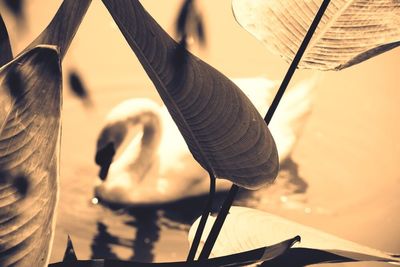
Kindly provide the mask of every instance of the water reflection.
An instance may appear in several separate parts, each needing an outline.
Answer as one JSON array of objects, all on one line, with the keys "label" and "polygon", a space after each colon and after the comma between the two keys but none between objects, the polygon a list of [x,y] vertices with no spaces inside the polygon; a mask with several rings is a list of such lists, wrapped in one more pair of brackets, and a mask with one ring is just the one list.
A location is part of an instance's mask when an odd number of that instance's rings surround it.
[{"label": "water reflection", "polygon": [[[91,247],[91,258],[121,259],[118,254],[113,252],[113,247],[117,252],[123,247],[130,249],[132,252],[130,257],[125,259],[134,261],[147,262],[153,262],[155,259],[155,246],[159,240],[162,229],[182,231],[186,234],[190,226],[201,214],[202,209],[206,201],[206,196],[199,196],[159,206],[152,206],[137,208],[123,208],[116,206],[107,206],[103,203],[106,209],[112,210],[113,218],[109,220],[98,221],[96,225],[97,229],[96,233],[92,240]],[[217,211],[222,202],[225,197],[226,193],[217,193],[213,207],[213,211]],[[134,229],[133,235],[128,234],[127,228]],[[118,234],[111,234],[119,227]],[[120,226],[121,221],[124,221]]]},{"label": "water reflection", "polygon": [[289,176],[288,182],[294,186],[293,190],[293,194],[305,194],[308,187],[308,184],[303,177],[301,177],[299,173],[299,169],[298,164],[291,158],[286,159],[281,166],[281,170],[282,168],[281,174],[282,176],[282,170],[283,172],[287,171],[288,173],[288,178]]},{"label": "water reflection", "polygon": [[289,158],[283,162],[280,167],[280,172],[273,185],[262,188],[256,191],[253,191],[244,189],[240,189],[238,197],[236,198],[235,205],[244,206],[267,210],[283,208],[284,209],[304,210],[307,199],[306,192],[308,188],[308,184],[306,180],[299,175],[299,168],[296,162]]},{"label": "water reflection", "polygon": [[110,244],[114,244],[117,243],[118,239],[110,234],[109,234],[107,230],[107,226],[103,223],[101,222],[97,222],[97,233],[93,239],[93,240],[91,244],[91,258],[94,259],[118,259],[118,256],[112,252],[110,245]]},{"label": "water reflection", "polygon": [[159,217],[156,210],[139,209],[137,210],[132,210],[128,213],[133,216],[135,219],[126,223],[128,225],[132,226],[136,228],[136,235],[132,246],[133,252],[133,256],[129,259],[135,261],[148,262],[152,262],[154,258],[154,244],[158,241],[160,236]]},{"label": "water reflection", "polygon": [[[121,233],[123,236],[111,234],[109,228],[116,228],[117,224],[113,219],[108,222],[109,226],[105,223],[101,221],[97,222],[97,231],[91,243],[91,258],[114,259],[121,259],[117,254],[113,252],[112,246],[117,249],[124,247],[132,251],[132,256],[128,259],[131,260],[146,262],[152,262],[154,259],[154,245],[159,239],[160,235],[159,218],[157,210],[151,209],[137,209],[135,210],[126,210],[123,217],[128,219],[124,222],[125,228]],[[126,229],[135,229],[133,236],[129,236],[129,232]]]},{"label": "water reflection", "polygon": [[[60,218],[69,218],[59,220],[57,231],[63,238],[66,232],[75,237],[74,244],[80,258],[101,258],[127,260],[146,262],[172,260],[181,260],[185,258],[188,248],[187,233],[191,224],[200,216],[206,200],[206,196],[190,198],[168,204],[138,208],[127,208],[115,206],[96,205],[97,201],[89,201],[93,196],[93,187],[90,180],[82,180],[78,177],[89,176],[86,172],[81,171],[75,175],[71,175],[71,180],[62,187]],[[273,186],[267,187],[257,191],[242,190],[234,205],[238,205],[270,210],[284,208],[296,209],[303,212],[306,201],[307,182],[300,176],[297,164],[290,159],[282,164],[280,174]],[[218,211],[227,193],[217,193],[213,205],[213,212]],[[65,247],[65,240],[60,240],[58,254],[63,254]]]}]

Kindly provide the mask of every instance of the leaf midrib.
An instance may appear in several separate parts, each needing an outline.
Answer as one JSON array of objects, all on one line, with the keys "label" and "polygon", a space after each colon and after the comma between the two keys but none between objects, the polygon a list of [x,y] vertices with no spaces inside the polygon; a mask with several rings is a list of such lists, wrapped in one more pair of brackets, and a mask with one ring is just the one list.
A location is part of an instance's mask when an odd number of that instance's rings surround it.
[{"label": "leaf midrib", "polygon": [[[302,58],[306,59],[308,56],[309,52],[310,52],[315,49],[314,48],[315,44],[317,44],[325,34],[331,27],[336,21],[343,13],[348,7],[354,3],[354,0],[350,0],[352,1],[346,1],[346,3],[336,12],[334,14],[328,21],[328,23],[324,24],[320,29],[320,31],[316,32],[318,34],[314,34],[314,38],[312,38],[308,46],[311,49],[306,49],[305,53]],[[329,3],[330,6],[333,3]],[[312,20],[311,19],[310,26],[312,22]],[[327,14],[326,11],[325,14]],[[317,11],[318,13],[318,8]]]},{"label": "leaf midrib", "polygon": [[[113,16],[116,21],[118,22],[119,26],[123,28],[123,32],[125,32],[131,39],[137,51],[140,55],[141,60],[143,60],[148,68],[149,68],[152,74],[151,76],[156,79],[161,86],[165,93],[168,98],[169,102],[172,103],[180,118],[184,123],[186,129],[190,134],[192,139],[196,145],[200,154],[202,158],[205,162],[207,166],[207,171],[211,171],[214,175],[216,175],[212,166],[202,150],[200,145],[195,135],[189,126],[181,111],[173,99],[163,82],[159,77],[159,76],[147,59],[142,50],[137,43],[135,39],[130,33],[130,32],[124,25],[119,17]],[[189,57],[194,57],[189,51],[185,50]],[[137,10],[136,6],[132,2],[132,6]],[[147,12],[143,7],[143,12],[147,13]],[[139,15],[143,17],[142,14]],[[152,24],[154,22],[151,20]],[[141,5],[140,3],[137,4]],[[156,87],[157,90],[157,86]]]}]

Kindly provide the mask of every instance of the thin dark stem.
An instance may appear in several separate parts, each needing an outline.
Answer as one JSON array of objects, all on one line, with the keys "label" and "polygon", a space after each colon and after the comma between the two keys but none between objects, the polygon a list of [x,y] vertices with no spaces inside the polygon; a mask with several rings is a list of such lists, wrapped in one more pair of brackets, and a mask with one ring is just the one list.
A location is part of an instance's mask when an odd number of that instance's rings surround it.
[{"label": "thin dark stem", "polygon": [[[224,202],[218,215],[213,225],[209,235],[201,252],[199,258],[199,260],[208,258],[210,254],[214,244],[217,238],[225,220],[231,206],[239,189],[238,185],[233,184],[229,192],[227,197]],[[222,218],[221,215],[225,215]]]},{"label": "thin dark stem", "polygon": [[216,179],[213,173],[209,172],[210,180],[210,190],[208,198],[201,217],[198,227],[196,230],[195,236],[192,243],[187,259],[187,261],[193,261],[195,257],[204,229],[206,225],[207,219],[211,210],[214,197],[215,193],[216,181]]},{"label": "thin dark stem", "polygon": [[299,63],[318,25],[322,17],[330,2],[330,0],[324,0],[319,9],[317,13],[298,50],[285,76],[275,97],[270,107],[269,108],[264,120],[268,125],[270,122],[277,107],[293,75],[296,70]]},{"label": "thin dark stem", "polygon": [[[284,78],[278,91],[275,96],[273,101],[264,119],[267,125],[269,124],[277,107],[295,71],[321,19],[324,13],[330,2],[330,0],[324,0],[319,9],[296,54]],[[229,211],[229,210],[232,205],[237,193],[239,188],[237,185],[233,184],[213,225],[209,235],[207,239],[199,257],[199,260],[206,259],[208,258],[211,252],[215,242],[218,236]]]}]

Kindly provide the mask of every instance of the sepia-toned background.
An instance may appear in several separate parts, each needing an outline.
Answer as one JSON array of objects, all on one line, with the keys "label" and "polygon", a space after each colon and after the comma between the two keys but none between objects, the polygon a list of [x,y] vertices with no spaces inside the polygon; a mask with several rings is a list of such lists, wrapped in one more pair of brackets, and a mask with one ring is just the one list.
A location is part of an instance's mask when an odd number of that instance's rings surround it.
[{"label": "sepia-toned background", "polygon": [[[292,156],[298,177],[306,184],[305,193],[294,195],[292,203],[286,203],[283,185],[278,185],[271,196],[265,195],[256,203],[257,207],[359,243],[383,250],[400,253],[400,142],[400,125],[398,117],[400,113],[400,49],[398,48],[360,64],[339,72],[320,73],[320,80],[313,94],[313,106],[312,111]],[[149,97],[161,102],[152,84],[100,0],[94,0],[74,40],[63,65],[64,72],[74,69],[80,73],[92,96],[93,108],[87,108],[69,92],[65,81],[64,94],[61,170],[61,196],[58,211],[57,229],[51,261],[59,261],[63,256],[67,234],[71,236],[79,259],[106,257],[150,261],[184,260],[188,247],[186,236],[189,222],[186,217],[187,207],[173,207],[166,211],[161,209],[132,211],[112,210],[91,204],[94,183],[98,170],[94,163],[95,144],[105,116],[110,109],[124,99],[135,97]],[[207,47],[203,49],[193,48],[193,52],[229,77],[250,77],[261,76],[281,81],[289,65],[268,51],[236,23],[232,15],[229,0],[204,0],[199,2],[206,24]],[[22,50],[48,23],[62,1],[46,0],[28,0],[25,27],[19,27],[10,16],[1,9],[8,27],[15,54]],[[142,2],[147,9],[167,31],[173,34],[174,21],[181,1],[173,0],[147,0]],[[318,74],[314,71],[298,70],[291,84]],[[364,263],[338,266],[373,266]]]}]

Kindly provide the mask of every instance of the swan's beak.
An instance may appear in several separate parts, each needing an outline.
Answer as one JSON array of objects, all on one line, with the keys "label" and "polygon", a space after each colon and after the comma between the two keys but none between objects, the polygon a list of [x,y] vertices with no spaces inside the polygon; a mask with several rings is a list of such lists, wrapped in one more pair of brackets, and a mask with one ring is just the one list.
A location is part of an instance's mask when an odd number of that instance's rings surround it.
[{"label": "swan's beak", "polygon": [[114,144],[115,143],[111,142],[104,147],[100,149],[96,152],[95,160],[96,164],[100,166],[99,178],[104,181],[106,178],[108,174],[109,168],[113,160],[116,151],[115,150]]}]

